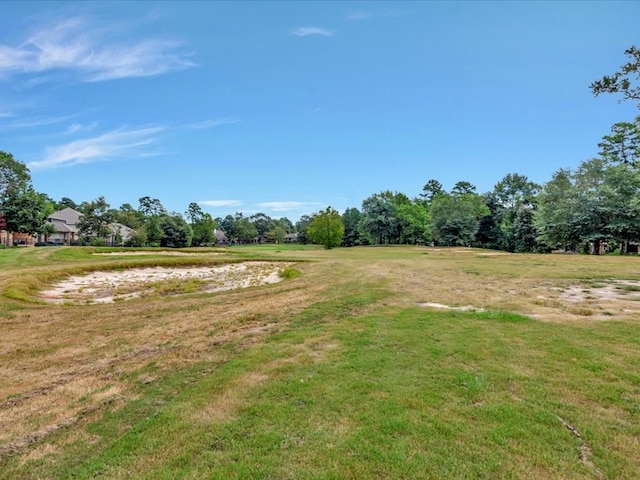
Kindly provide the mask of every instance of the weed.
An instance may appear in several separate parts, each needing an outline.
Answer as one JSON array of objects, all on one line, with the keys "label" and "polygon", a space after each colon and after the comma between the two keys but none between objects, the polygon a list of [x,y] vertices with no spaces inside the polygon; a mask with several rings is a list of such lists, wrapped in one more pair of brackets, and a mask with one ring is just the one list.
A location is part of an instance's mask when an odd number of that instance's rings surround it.
[{"label": "weed", "polygon": [[285,267],[279,271],[279,276],[284,279],[292,279],[297,277],[301,272],[297,269],[293,267],[289,266]]}]

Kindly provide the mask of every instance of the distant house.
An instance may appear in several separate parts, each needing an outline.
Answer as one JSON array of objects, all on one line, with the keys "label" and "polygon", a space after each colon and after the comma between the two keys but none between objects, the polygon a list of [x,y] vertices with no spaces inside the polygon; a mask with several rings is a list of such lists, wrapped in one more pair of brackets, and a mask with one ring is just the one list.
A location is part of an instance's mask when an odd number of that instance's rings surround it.
[{"label": "distant house", "polygon": [[69,245],[73,242],[78,239],[78,224],[82,218],[82,214],[71,208],[68,207],[64,209],[53,213],[47,218],[47,222],[54,226],[55,232],[40,236],[40,241],[50,243],[57,245]]},{"label": "distant house", "polygon": [[33,236],[29,234],[16,232],[10,232],[6,230],[0,230],[0,244],[7,247],[14,246],[34,246],[35,240]]},{"label": "distant house", "polygon": [[[81,213],[71,208],[67,208],[53,213],[47,218],[47,222],[53,226],[55,231],[49,234],[40,236],[40,241],[55,245],[70,245],[79,238],[80,233],[78,225],[83,217]],[[106,237],[106,245],[113,246],[124,245],[135,233],[136,231],[120,223],[112,223],[108,225],[109,232]]]},{"label": "distant house", "polygon": [[128,226],[118,223],[112,223],[108,225],[109,232],[106,238],[106,244],[110,246],[120,246],[124,245],[135,235],[136,231]]},{"label": "distant house", "polygon": [[216,245],[227,245],[229,244],[229,240],[225,233],[222,230],[214,229],[214,233],[216,240]]},{"label": "distant house", "polygon": [[288,233],[290,234],[286,234],[284,240],[285,243],[297,243],[298,239],[298,234],[296,233]]}]

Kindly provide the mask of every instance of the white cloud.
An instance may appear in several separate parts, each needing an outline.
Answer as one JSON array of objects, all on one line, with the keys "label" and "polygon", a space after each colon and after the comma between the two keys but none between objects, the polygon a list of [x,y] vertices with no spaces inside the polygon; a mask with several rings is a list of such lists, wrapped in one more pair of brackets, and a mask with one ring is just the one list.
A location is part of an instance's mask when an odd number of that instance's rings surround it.
[{"label": "white cloud", "polygon": [[142,148],[155,142],[154,135],[164,130],[164,127],[151,127],[129,130],[120,129],[91,138],[73,141],[59,146],[48,148],[44,159],[27,164],[31,170],[54,168],[94,162],[123,157],[142,156],[148,153]]},{"label": "white cloud", "polygon": [[203,205],[211,207],[230,207],[239,206],[243,204],[243,202],[236,200],[203,200],[196,203]]},{"label": "white cloud", "polygon": [[258,203],[258,206],[261,208],[267,209],[278,212],[291,211],[300,209],[308,207],[315,207],[322,204],[318,202],[310,202],[288,201],[277,201],[275,202],[266,202]]},{"label": "white cloud", "polygon": [[196,129],[204,129],[216,127],[221,125],[237,123],[241,122],[241,120],[236,118],[223,118],[217,119],[205,120],[205,121],[188,124],[187,123],[186,128],[198,130]]},{"label": "white cloud", "polygon": [[92,122],[91,124],[85,125],[77,123],[70,125],[67,129],[65,133],[68,134],[73,134],[78,132],[85,131],[89,132],[94,130],[97,126],[97,122]]},{"label": "white cloud", "polygon": [[0,45],[0,78],[23,73],[39,73],[60,70],[69,70],[79,72],[82,81],[93,82],[121,78],[151,76],[195,66],[186,53],[180,51],[180,43],[163,39],[148,39],[140,41],[126,41],[110,42],[107,30],[100,30],[83,18],[76,17],[38,31],[16,46]]},{"label": "white cloud", "polygon": [[291,31],[291,34],[301,37],[316,35],[323,36],[333,36],[334,32],[329,30],[318,27],[300,27]]},{"label": "white cloud", "polygon": [[15,128],[30,128],[54,125],[71,119],[74,115],[63,115],[65,116],[51,117],[42,117],[25,120],[17,120],[9,124],[10,127]]}]

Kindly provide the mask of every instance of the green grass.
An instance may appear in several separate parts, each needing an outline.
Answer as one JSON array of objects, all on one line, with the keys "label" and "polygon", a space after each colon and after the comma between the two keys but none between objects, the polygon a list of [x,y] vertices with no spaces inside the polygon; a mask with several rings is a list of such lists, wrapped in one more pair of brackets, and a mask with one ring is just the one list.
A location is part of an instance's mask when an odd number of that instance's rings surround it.
[{"label": "green grass", "polygon": [[[609,324],[597,329],[560,327],[502,313],[445,313],[420,310],[382,311],[362,317],[345,316],[334,322],[335,312],[374,301],[363,292],[338,300],[343,305],[319,304],[297,319],[298,328],[272,336],[265,345],[247,352],[202,378],[196,374],[203,366],[167,378],[144,391],[141,401],[89,424],[88,430],[102,439],[98,444],[76,446],[72,455],[40,471],[37,461],[30,465],[35,476],[48,474],[58,478],[119,477],[125,471],[130,478],[529,478],[531,465],[540,478],[597,478],[600,471],[607,478],[633,478],[640,474],[637,461],[610,446],[625,438],[630,441],[640,433],[637,419],[640,388],[639,357],[631,353],[621,356],[614,345],[633,330],[627,325]],[[218,409],[228,390],[234,390],[233,411],[223,415],[200,413]],[[620,411],[616,419],[585,407],[584,403],[604,409],[615,405]],[[238,382],[249,371],[265,377],[254,384]],[[595,468],[580,460],[582,446],[587,445]],[[582,433],[579,438],[563,425],[561,418]],[[177,387],[177,396],[167,393]]]},{"label": "green grass", "polygon": [[[439,261],[453,275],[490,278],[489,271],[510,279],[539,268],[547,278],[586,279],[623,278],[638,267],[608,263],[595,270],[590,258],[562,277],[566,264],[546,266],[541,255],[525,266],[518,256],[471,259],[466,267],[460,258],[436,251],[428,255],[408,249],[381,249],[298,250],[303,254],[331,263],[327,277],[318,277],[309,286],[324,283],[312,302],[293,315],[275,318],[283,323],[271,335],[247,348],[237,343],[211,344],[198,361],[175,368],[159,367],[154,361],[119,378],[135,391],[136,398],[121,405],[115,404],[80,419],[73,432],[59,431],[46,440],[57,447],[50,454],[29,458],[17,455],[0,460],[0,478],[99,478],[350,479],[378,478],[393,479],[640,478],[640,324],[631,320],[546,322],[504,309],[470,312],[425,309],[393,303],[401,295],[386,276],[365,277],[349,270],[365,262],[399,262],[401,272],[408,271],[402,262]],[[294,285],[315,271],[303,269],[285,275]],[[266,256],[280,255],[276,248],[255,247]],[[214,321],[201,336],[215,336],[218,331]],[[155,378],[150,383],[139,382],[142,377]],[[169,314],[156,311],[157,320]],[[170,315],[180,314],[177,305]]]}]

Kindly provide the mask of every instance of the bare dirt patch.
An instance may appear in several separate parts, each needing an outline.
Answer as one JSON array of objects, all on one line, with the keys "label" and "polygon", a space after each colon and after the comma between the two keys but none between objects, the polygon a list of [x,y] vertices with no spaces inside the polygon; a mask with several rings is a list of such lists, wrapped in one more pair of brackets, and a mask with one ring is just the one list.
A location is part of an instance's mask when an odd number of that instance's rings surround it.
[{"label": "bare dirt patch", "polygon": [[275,283],[281,280],[279,272],[285,265],[269,262],[245,262],[206,267],[166,267],[136,268],[117,271],[97,271],[84,275],[71,277],[57,283],[40,294],[46,301],[54,303],[111,303],[118,300],[123,300],[156,294],[165,295],[201,292],[214,292]]},{"label": "bare dirt patch", "polygon": [[452,306],[439,303],[429,302],[420,302],[416,304],[421,307],[428,308],[432,308],[450,310],[454,310],[470,312],[482,312],[485,310],[482,308],[477,308],[473,306],[469,305],[465,306]]}]

